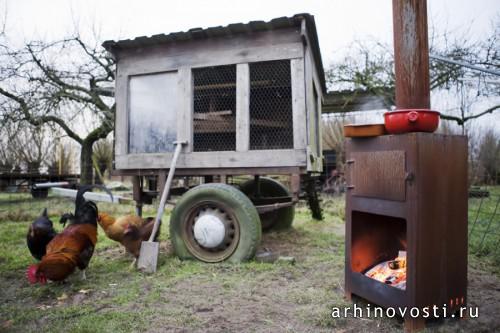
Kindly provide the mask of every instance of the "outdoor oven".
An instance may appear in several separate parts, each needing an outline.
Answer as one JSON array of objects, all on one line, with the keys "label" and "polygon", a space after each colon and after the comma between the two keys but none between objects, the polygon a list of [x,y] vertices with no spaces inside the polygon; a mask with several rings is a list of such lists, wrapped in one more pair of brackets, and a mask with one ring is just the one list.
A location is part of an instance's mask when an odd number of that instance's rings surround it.
[{"label": "outdoor oven", "polygon": [[[348,192],[346,198],[346,250],[345,283],[346,296],[350,299],[352,293],[384,307],[418,307],[421,313],[424,308],[432,309],[434,305],[442,308],[445,304],[450,315],[467,302],[466,288],[467,284],[467,141],[465,136],[444,135],[425,133],[412,133],[401,135],[391,135],[369,138],[347,139],[346,146]],[[421,328],[425,319],[421,317],[413,319],[407,315],[404,326],[409,330]]]}]

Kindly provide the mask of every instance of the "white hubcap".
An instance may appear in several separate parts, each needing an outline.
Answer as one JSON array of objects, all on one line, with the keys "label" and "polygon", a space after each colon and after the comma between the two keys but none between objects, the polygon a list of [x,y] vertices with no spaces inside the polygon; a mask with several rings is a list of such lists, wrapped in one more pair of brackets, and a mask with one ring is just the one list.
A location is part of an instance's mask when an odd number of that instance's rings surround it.
[{"label": "white hubcap", "polygon": [[225,228],[224,224],[221,219],[217,216],[213,214],[209,213],[205,213],[197,218],[194,225],[194,236],[197,242],[202,246],[206,248],[214,248],[220,245],[223,241],[225,237]]}]

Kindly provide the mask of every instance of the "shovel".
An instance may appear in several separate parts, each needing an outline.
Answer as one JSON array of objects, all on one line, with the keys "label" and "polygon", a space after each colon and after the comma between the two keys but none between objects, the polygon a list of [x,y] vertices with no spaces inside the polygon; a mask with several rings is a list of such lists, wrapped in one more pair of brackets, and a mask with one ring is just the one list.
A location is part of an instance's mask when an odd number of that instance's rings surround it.
[{"label": "shovel", "polygon": [[156,272],[157,266],[157,261],[159,253],[159,243],[153,241],[160,225],[160,220],[163,214],[167,198],[168,197],[178,157],[182,149],[183,144],[188,143],[184,141],[175,141],[173,145],[176,145],[175,151],[171,163],[168,175],[161,198],[152,232],[148,241],[143,241],[141,245],[138,261],[138,269],[148,273],[152,273]]}]

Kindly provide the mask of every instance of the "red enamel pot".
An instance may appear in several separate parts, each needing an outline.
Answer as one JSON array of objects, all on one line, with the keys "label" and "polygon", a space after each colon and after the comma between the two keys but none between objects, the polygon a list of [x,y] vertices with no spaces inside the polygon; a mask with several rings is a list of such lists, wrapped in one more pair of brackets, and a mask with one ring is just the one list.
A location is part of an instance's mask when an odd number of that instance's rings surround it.
[{"label": "red enamel pot", "polygon": [[399,134],[413,132],[434,132],[437,128],[439,124],[440,113],[439,112],[426,109],[399,109],[399,110],[387,112],[384,115],[385,127],[388,133],[393,134]]}]

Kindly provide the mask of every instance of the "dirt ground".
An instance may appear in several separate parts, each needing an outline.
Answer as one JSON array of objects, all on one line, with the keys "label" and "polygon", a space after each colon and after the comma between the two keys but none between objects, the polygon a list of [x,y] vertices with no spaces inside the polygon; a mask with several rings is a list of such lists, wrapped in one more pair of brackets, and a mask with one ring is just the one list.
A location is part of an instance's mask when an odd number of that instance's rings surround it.
[{"label": "dirt ground", "polygon": [[[326,217],[322,223],[312,220],[304,207],[298,208],[293,229],[285,232],[264,234],[260,251],[268,251],[295,258],[295,263],[286,262],[264,263],[251,262],[238,265],[220,264],[206,264],[189,261],[183,262],[172,256],[167,227],[162,228],[161,254],[158,273],[151,275],[145,275],[129,268],[131,260],[117,244],[105,239],[101,232],[98,247],[87,273],[87,280],[81,281],[76,273],[64,284],[51,283],[45,286],[30,286],[24,278],[24,270],[32,261],[24,244],[24,236],[31,217],[40,207],[29,207],[34,212],[21,216],[17,222],[15,216],[5,215],[5,206],[0,205],[0,331],[27,332],[34,331],[109,332],[114,331],[157,332],[400,332],[403,327],[403,320],[395,318],[350,318],[335,319],[331,317],[332,308],[353,305],[344,299],[344,243],[343,202],[327,202]],[[427,332],[489,332],[500,331],[500,279],[492,271],[486,262],[471,256],[469,274],[469,306],[479,306],[479,318],[441,320],[429,323]],[[361,306],[368,305],[363,300],[354,298],[354,302]],[[56,202],[56,206],[63,210],[67,203]]]}]

